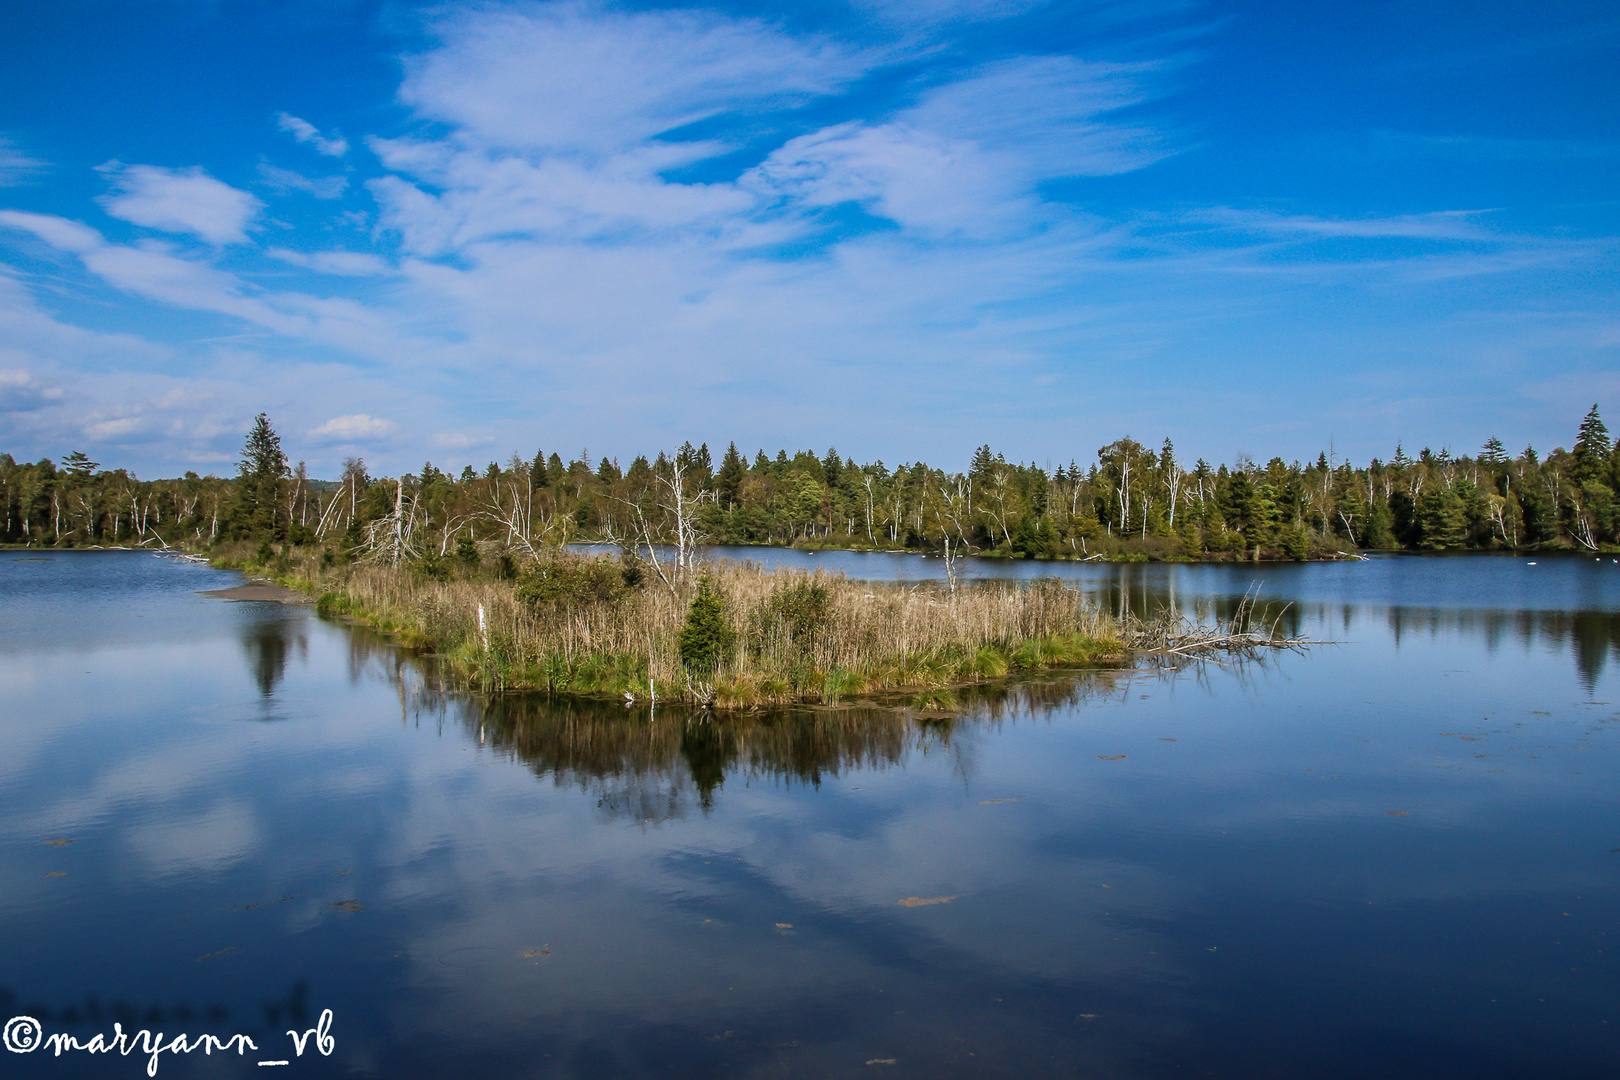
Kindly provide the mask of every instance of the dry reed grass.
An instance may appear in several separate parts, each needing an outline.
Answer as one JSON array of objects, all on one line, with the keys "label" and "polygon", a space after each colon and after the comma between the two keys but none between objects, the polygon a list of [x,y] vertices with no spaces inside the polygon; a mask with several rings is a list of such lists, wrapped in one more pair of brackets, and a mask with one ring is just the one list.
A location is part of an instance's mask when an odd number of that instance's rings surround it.
[{"label": "dry reed grass", "polygon": [[[691,700],[723,707],[836,701],[887,691],[919,691],[919,707],[950,705],[950,687],[1041,667],[1119,664],[1127,655],[1116,625],[1073,591],[1051,580],[1027,585],[984,585],[949,593],[940,586],[861,583],[821,572],[767,571],[751,564],[717,563],[704,568],[737,644],[714,672],[692,673],[681,664],[676,643],[698,585],[687,579],[671,589],[650,576],[643,585],[526,603],[513,583],[475,572],[440,580],[411,567],[357,563],[328,565],[312,552],[281,556],[271,568],[282,582],[316,595],[323,613],[345,615],[438,654],[450,670],[478,689]],[[528,576],[587,572],[586,557],[560,554],[527,569]]]}]

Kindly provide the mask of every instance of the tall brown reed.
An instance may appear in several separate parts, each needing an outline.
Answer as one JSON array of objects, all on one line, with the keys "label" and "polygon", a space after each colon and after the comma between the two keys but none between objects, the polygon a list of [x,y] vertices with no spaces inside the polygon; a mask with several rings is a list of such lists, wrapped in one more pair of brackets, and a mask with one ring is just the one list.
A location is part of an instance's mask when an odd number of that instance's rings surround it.
[{"label": "tall brown reed", "polygon": [[[677,639],[698,585],[689,578],[671,588],[654,578],[606,597],[567,598],[543,604],[525,603],[512,583],[475,572],[442,580],[414,568],[359,563],[326,565],[314,554],[294,554],[280,558],[279,579],[320,597],[323,611],[346,615],[440,654],[450,668],[481,689],[693,699],[724,706],[837,700],[881,691],[946,687],[1030,668],[1117,663],[1125,654],[1116,625],[1073,591],[1052,580],[1025,585],[989,584],[949,591],[930,584],[897,585],[852,581],[835,574],[766,570],[749,563],[718,562],[702,569],[723,603],[738,645],[713,672],[688,672],[678,656]],[[558,553],[552,570],[583,557]]]}]

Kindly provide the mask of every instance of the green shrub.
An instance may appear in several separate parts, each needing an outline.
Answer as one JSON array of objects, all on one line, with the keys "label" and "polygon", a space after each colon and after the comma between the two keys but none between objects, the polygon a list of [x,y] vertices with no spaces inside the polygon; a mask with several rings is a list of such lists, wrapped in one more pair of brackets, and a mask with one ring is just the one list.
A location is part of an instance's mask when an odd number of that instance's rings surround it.
[{"label": "green shrub", "polygon": [[772,592],[762,611],[759,639],[761,644],[779,630],[803,653],[811,652],[829,629],[831,621],[831,599],[829,590],[823,583],[812,580],[799,580],[779,587]]},{"label": "green shrub", "polygon": [[457,562],[467,571],[475,571],[480,565],[481,557],[476,543],[469,537],[461,537],[458,541],[454,557]]},{"label": "green shrub", "polygon": [[726,619],[724,600],[713,591],[709,578],[705,577],[699,580],[699,586],[678,639],[678,654],[683,665],[693,673],[713,674],[729,655],[735,643],[735,634]]},{"label": "green shrub", "polygon": [[620,565],[611,560],[565,555],[558,555],[538,565],[520,580],[516,590],[516,597],[537,613],[555,613],[582,606],[616,603],[632,590]]},{"label": "green shrub", "polygon": [[620,566],[621,577],[626,587],[630,589],[638,589],[646,583],[647,579],[646,564],[632,551],[626,551],[621,555]]}]

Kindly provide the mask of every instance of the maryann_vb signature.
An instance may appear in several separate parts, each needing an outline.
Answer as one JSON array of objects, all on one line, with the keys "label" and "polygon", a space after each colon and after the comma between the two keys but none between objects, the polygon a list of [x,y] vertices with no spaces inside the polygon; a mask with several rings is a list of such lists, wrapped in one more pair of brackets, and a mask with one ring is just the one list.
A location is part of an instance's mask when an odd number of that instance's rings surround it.
[{"label": "maryann_vb signature", "polygon": [[[5,1024],[3,1038],[5,1048],[15,1053],[30,1053],[43,1048],[51,1050],[55,1056],[74,1051],[96,1054],[115,1053],[125,1056],[137,1051],[147,1057],[147,1076],[156,1076],[160,1054],[188,1054],[200,1051],[210,1056],[215,1052],[243,1055],[250,1049],[256,1052],[260,1049],[248,1035],[239,1033],[222,1040],[211,1033],[193,1037],[183,1033],[166,1039],[164,1032],[153,1033],[145,1029],[135,1032],[124,1032],[121,1023],[114,1023],[111,1035],[99,1033],[84,1041],[62,1032],[46,1035],[39,1021],[30,1016],[14,1016]],[[293,1042],[295,1057],[302,1057],[312,1035],[315,1049],[323,1056],[331,1055],[336,1041],[330,1033],[333,1017],[332,1009],[324,1009],[315,1027],[301,1032],[292,1029],[286,1032]],[[261,1066],[280,1066],[289,1064],[289,1060],[261,1060],[256,1063]]]}]

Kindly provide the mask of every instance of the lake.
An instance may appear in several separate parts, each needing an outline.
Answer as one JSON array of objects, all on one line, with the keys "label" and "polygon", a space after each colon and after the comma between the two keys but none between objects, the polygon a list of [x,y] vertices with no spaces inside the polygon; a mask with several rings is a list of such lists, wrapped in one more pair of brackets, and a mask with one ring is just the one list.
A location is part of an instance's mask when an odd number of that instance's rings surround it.
[{"label": "lake", "polygon": [[[1221,566],[969,562],[969,579],[1063,576],[1108,610],[1226,618],[1248,597],[1278,629],[1326,643],[1253,661],[1035,678],[963,697],[959,715],[922,720],[891,709],[816,710],[718,720],[680,708],[481,700],[438,692],[430,669],[370,633],[320,619],[307,607],[205,597],[240,576],[138,552],[0,552],[0,927],[0,1018],[33,1017],[45,1037],[147,1032],[254,1042],[160,1052],[156,1076],[601,1077],[1614,1077],[1620,1047],[1620,563],[1588,557],[1389,557],[1354,563]],[[943,576],[937,558],[739,548],[714,554],[911,583]],[[0,1055],[8,1076],[146,1076],[150,1054],[66,1050]]]}]

